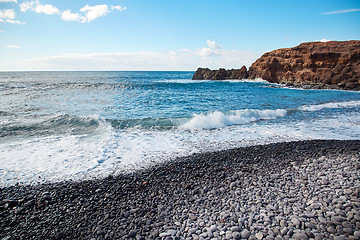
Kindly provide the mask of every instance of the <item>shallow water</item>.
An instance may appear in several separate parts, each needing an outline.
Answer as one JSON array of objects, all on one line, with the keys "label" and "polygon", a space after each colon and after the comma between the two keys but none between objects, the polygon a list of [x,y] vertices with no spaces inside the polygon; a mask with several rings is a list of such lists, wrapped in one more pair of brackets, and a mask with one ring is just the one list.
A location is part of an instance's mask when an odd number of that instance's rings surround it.
[{"label": "shallow water", "polygon": [[193,72],[2,72],[0,76],[0,186],[9,186],[18,183],[28,183],[100,177],[145,167],[150,164],[197,152],[203,152],[251,145],[285,141],[312,139],[360,139],[360,93],[351,91],[290,89],[260,81],[201,81],[191,80]]}]

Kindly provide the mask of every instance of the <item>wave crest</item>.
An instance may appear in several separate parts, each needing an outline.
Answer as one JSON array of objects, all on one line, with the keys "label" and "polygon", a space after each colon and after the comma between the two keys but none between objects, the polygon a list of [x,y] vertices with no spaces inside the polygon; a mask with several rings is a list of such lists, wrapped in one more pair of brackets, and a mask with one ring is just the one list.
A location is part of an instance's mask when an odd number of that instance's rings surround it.
[{"label": "wave crest", "polygon": [[54,134],[83,134],[91,132],[99,126],[99,122],[98,117],[81,117],[73,116],[66,114],[62,114],[38,122],[32,123],[9,124],[0,126],[0,137],[15,136],[20,136],[18,135],[27,136],[51,135]]},{"label": "wave crest", "polygon": [[213,129],[222,128],[227,126],[244,124],[257,121],[274,119],[285,116],[288,113],[285,109],[267,110],[243,109],[245,110],[236,110],[225,113],[218,111],[213,112],[206,114],[196,114],[187,122],[180,127],[183,129],[189,130],[204,129]]},{"label": "wave crest", "polygon": [[359,107],[360,105],[360,101],[348,101],[346,102],[332,102],[323,104],[313,105],[304,106],[300,107],[300,110],[305,111],[318,111],[324,109],[331,108],[329,109],[342,108],[346,108]]}]

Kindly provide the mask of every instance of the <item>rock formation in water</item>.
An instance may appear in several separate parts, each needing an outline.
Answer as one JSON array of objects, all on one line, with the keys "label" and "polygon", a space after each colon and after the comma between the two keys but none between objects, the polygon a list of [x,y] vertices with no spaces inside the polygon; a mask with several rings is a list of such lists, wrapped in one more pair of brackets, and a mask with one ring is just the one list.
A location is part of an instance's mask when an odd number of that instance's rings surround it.
[{"label": "rock formation in water", "polygon": [[218,69],[220,70],[211,70],[208,68],[198,68],[193,77],[194,80],[216,80],[237,79],[245,79],[249,77],[247,69],[244,65],[241,69],[236,69],[226,70],[223,68]]},{"label": "rock formation in water", "polygon": [[[261,78],[270,82],[303,87],[308,86],[319,88],[334,88],[360,90],[360,41],[331,41],[329,42],[313,42],[303,43],[293,48],[287,48],[275,50],[264,54],[251,65],[247,74],[243,72],[241,74],[248,75],[249,79]],[[193,79],[207,79],[216,80],[227,79],[218,74],[216,79],[214,72],[227,72],[227,76],[233,76],[230,74],[240,70],[229,70],[221,69],[217,71],[212,71],[208,69],[201,69],[201,76],[204,78],[198,78],[198,70],[194,75]],[[206,77],[213,76],[210,78]]]}]

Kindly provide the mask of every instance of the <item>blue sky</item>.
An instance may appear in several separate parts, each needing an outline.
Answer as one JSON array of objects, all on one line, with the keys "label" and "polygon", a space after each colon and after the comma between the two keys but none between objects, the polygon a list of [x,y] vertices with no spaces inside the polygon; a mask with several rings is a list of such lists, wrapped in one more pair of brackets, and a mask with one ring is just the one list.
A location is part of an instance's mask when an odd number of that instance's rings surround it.
[{"label": "blue sky", "polygon": [[198,67],[224,68],[238,68],[244,65],[248,66],[264,53],[275,49],[295,46],[303,42],[326,40],[360,40],[360,1],[324,1],[308,0],[298,1],[254,0],[250,1],[234,0],[217,1],[175,0],[128,0],[124,1],[114,0],[32,0],[28,1],[16,0],[0,0],[0,71],[27,70],[194,70]]}]

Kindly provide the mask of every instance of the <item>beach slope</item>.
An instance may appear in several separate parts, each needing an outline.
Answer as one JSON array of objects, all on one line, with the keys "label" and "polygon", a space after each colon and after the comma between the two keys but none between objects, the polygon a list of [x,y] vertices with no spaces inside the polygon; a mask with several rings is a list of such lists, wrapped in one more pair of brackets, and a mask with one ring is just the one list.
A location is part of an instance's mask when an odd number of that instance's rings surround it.
[{"label": "beach slope", "polygon": [[270,239],[324,239],[360,239],[360,141],[312,140],[313,141],[288,142],[234,149],[210,153],[191,155],[138,172],[99,180],[76,182],[65,182],[32,186],[16,186],[0,189],[0,239],[141,239],[262,239],[266,237]]}]

